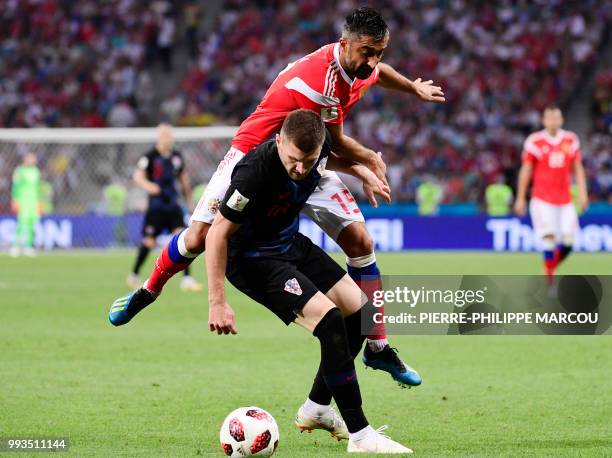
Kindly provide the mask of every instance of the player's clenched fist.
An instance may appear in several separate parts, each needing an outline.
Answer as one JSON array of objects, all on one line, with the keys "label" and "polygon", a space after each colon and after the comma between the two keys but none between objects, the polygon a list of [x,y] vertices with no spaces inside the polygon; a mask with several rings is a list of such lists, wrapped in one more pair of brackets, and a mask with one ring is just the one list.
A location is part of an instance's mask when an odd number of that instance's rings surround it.
[{"label": "player's clenched fist", "polygon": [[216,332],[220,335],[223,334],[237,334],[235,319],[235,315],[230,305],[226,302],[220,305],[216,305],[210,304],[209,309],[209,318],[208,322],[210,332]]}]

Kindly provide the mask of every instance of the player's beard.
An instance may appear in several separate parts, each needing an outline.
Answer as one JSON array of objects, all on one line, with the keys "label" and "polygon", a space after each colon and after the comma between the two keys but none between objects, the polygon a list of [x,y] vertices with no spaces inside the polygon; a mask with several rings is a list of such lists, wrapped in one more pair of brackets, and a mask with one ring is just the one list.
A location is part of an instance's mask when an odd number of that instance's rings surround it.
[{"label": "player's beard", "polygon": [[365,80],[366,79],[372,74],[373,70],[370,66],[366,64],[361,65],[355,69],[354,74],[357,79]]}]

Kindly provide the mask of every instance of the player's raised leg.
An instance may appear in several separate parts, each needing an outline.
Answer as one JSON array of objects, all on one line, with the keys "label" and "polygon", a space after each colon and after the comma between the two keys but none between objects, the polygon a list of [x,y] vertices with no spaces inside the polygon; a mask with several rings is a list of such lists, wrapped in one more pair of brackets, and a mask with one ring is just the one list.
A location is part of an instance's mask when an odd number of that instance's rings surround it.
[{"label": "player's raised leg", "polygon": [[[192,253],[187,249],[185,240],[187,229],[173,236],[167,246],[165,246],[157,260],[152,274],[142,287],[130,293],[115,300],[111,306],[109,314],[109,321],[116,326],[122,325],[127,323],[139,312],[154,301],[160,292],[164,284],[176,273],[184,269],[194,260],[198,253]],[[151,284],[151,279],[155,281]]]},{"label": "player's raised leg", "polygon": [[[336,173],[328,171],[321,180],[319,188],[313,194],[302,211],[316,222],[328,236],[337,242],[347,256],[347,269],[350,276],[372,301],[373,292],[382,288],[380,271],[376,263],[373,240],[367,230],[363,216],[350,192],[342,182]],[[368,337],[368,342],[364,351],[363,361],[366,366],[387,372],[400,384],[410,386],[419,386],[422,380],[419,374],[399,358],[396,351],[389,344],[384,323],[375,325]],[[379,312],[384,313],[384,308],[380,308]]]}]

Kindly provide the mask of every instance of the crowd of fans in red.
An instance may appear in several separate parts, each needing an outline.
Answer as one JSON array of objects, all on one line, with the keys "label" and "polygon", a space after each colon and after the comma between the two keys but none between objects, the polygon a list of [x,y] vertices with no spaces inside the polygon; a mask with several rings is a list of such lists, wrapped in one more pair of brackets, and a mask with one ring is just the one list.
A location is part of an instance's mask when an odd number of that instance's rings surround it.
[{"label": "crowd of fans in red", "polygon": [[[505,179],[513,184],[524,138],[539,127],[540,111],[549,103],[565,105],[587,71],[592,70],[610,18],[604,2],[589,0],[568,3],[561,0],[424,2],[415,0],[381,0],[374,5],[388,19],[392,37],[384,59],[410,78],[432,79],[445,90],[447,102],[441,105],[420,102],[414,98],[380,90],[371,90],[346,121],[346,130],[366,145],[384,153],[396,199],[413,201],[416,188],[423,180],[438,180],[445,188],[445,202],[480,201],[485,185]],[[165,16],[161,3],[136,0],[63,2],[58,0],[12,1],[0,19],[0,74],[0,123],[4,126],[79,126],[134,125],[153,111],[151,82],[145,69],[151,60],[162,55],[159,41]],[[218,122],[237,124],[251,112],[275,76],[285,65],[324,44],[338,40],[344,16],[358,4],[353,1],[302,0],[291,2],[268,0],[227,0],[212,32],[201,38],[195,58],[176,93],[161,103],[161,113],[177,124],[180,119],[196,119],[201,113],[212,113]],[[594,104],[594,134],[582,142],[592,198],[610,199],[610,121],[610,73],[598,76]]]}]

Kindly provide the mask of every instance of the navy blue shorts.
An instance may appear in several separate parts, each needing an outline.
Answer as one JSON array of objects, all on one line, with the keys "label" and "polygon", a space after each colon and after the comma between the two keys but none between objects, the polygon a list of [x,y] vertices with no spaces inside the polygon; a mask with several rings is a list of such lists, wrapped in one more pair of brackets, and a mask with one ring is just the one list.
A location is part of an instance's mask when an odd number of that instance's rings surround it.
[{"label": "navy blue shorts", "polygon": [[238,289],[252,299],[266,307],[274,313],[287,325],[293,322],[304,306],[317,292],[327,293],[347,273],[320,248],[309,239],[298,232],[289,250],[285,253],[252,258],[237,255],[229,258],[226,273],[228,280]]}]

